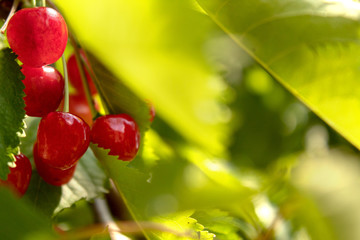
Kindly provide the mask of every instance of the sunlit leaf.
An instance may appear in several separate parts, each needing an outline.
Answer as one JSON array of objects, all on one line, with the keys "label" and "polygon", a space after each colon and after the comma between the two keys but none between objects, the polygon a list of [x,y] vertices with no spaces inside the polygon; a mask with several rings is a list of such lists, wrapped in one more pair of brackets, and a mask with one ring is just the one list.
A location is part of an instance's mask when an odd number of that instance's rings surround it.
[{"label": "sunlit leaf", "polygon": [[274,77],[279,81],[292,93],[300,99],[329,124],[338,131],[356,146],[360,148],[360,128],[357,127],[360,120],[359,63],[360,44],[359,37],[359,30],[360,4],[353,1],[322,1],[318,0],[310,1],[301,0],[291,1],[276,0],[272,1],[245,1],[197,0],[212,20],[218,24],[232,39]]},{"label": "sunlit leaf", "polygon": [[[100,5],[96,2],[82,1],[56,1],[84,47],[89,50],[116,76],[120,79],[139,96],[152,102],[158,115],[162,117],[166,122],[187,139],[198,144],[212,153],[219,154],[224,151],[224,142],[226,138],[226,129],[223,124],[229,121],[229,116],[227,107],[218,101],[223,91],[226,87],[216,75],[204,57],[203,49],[211,30],[215,26],[204,15],[193,10],[192,3],[183,0],[167,1],[151,1],[141,2],[117,1],[113,0]],[[96,11],[96,19],[91,13]],[[133,107],[130,102],[128,108]],[[77,11],[80,7],[83,11]],[[112,85],[108,85],[109,91]],[[70,3],[72,7],[68,7]]]}]

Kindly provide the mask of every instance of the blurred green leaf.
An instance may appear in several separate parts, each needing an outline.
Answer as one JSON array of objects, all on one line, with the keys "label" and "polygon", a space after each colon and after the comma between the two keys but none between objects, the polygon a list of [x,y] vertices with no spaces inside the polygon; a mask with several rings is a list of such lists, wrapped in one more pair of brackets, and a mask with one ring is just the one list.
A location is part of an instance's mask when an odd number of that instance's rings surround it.
[{"label": "blurred green leaf", "polygon": [[[358,188],[358,183],[360,179],[360,160],[359,155],[343,148],[339,148],[327,149],[325,148],[320,151],[309,150],[307,154],[303,154],[299,156],[301,160],[298,166],[293,170],[293,174],[291,179],[293,183],[307,195],[312,198],[314,207],[318,208],[321,213],[331,227],[336,239],[342,239],[346,240],[357,239],[360,237],[360,230],[356,227],[360,222],[360,191]],[[299,224],[305,225],[306,219],[301,219],[304,215],[299,213],[293,218],[300,218]],[[309,208],[303,213],[311,216],[313,210]],[[315,141],[312,147],[316,146]],[[320,234],[317,239],[321,239]]]},{"label": "blurred green leaf", "polygon": [[18,199],[11,193],[6,189],[0,187],[0,235],[2,239],[11,240],[46,240],[57,239],[56,235],[51,228],[51,224],[47,220],[47,218],[42,215],[29,206],[28,202]]},{"label": "blurred green leaf", "polygon": [[11,154],[18,154],[18,146],[20,143],[18,135],[22,133],[23,129],[23,119],[25,116],[24,104],[23,97],[25,96],[23,90],[24,86],[21,80],[24,78],[20,70],[20,66],[15,62],[16,55],[8,48],[0,50],[0,117],[0,179],[6,179],[9,172],[8,162],[13,162],[14,158]]},{"label": "blurred green leaf", "polygon": [[[131,1],[107,1],[105,5],[87,1],[66,1],[56,1],[78,38],[85,48],[90,50],[117,78],[121,80],[141,98],[149,100],[154,104],[157,114],[163,118],[169,125],[187,139],[201,146],[214,154],[221,154],[225,149],[227,127],[223,123],[227,123],[229,116],[227,107],[218,101],[226,87],[221,80],[211,68],[204,56],[203,48],[215,25],[202,14],[193,10],[193,5],[191,1],[176,0],[170,1],[162,0],[141,2]],[[131,109],[133,105],[123,102],[121,108],[127,111],[139,111],[136,109]],[[112,101],[116,100],[112,89],[113,85],[106,86],[112,93]],[[97,13],[95,18],[92,13]],[[112,105],[117,104],[111,101]]]},{"label": "blurred green leaf", "polygon": [[267,71],[318,115],[360,149],[360,130],[357,126],[360,121],[359,60],[360,47],[359,43],[360,15],[360,4],[353,1],[330,1],[326,2],[318,0],[311,1],[299,0],[285,1],[281,0],[267,1],[247,1],[197,0],[212,20],[218,24],[234,41],[252,57]]},{"label": "blurred green leaf", "polygon": [[[103,164],[106,171],[114,182],[134,218],[139,221],[146,221],[156,216],[160,217],[179,211],[197,208],[211,207],[218,206],[226,208],[233,204],[241,205],[251,211],[251,202],[250,198],[255,191],[250,188],[243,185],[240,177],[227,166],[225,162],[206,159],[207,156],[200,151],[186,148],[173,148],[167,145],[158,138],[157,141],[153,141],[158,151],[153,154],[152,158],[157,158],[157,164],[150,168],[148,173],[142,172],[133,167],[127,162],[120,161],[115,157],[107,155],[107,150],[100,149],[93,145],[91,146],[95,154]],[[144,151],[143,156],[148,159],[148,151]],[[147,143],[152,147],[151,142]],[[184,156],[190,156],[186,159]]]},{"label": "blurred green leaf", "polygon": [[76,169],[74,176],[70,181],[70,182],[60,187],[54,186],[47,183],[34,171],[29,187],[25,196],[31,201],[35,207],[44,213],[49,216],[54,216],[62,210],[70,207],[79,200],[85,199],[89,201],[107,192],[105,185],[107,179],[102,170],[98,165],[98,161],[90,150],[88,150],[78,163]]},{"label": "blurred green leaf", "polygon": [[115,76],[98,60],[90,54],[88,56],[98,80],[97,84],[99,93],[101,98],[108,109],[110,114],[115,114],[124,113],[128,114],[133,117],[142,133],[148,129],[150,124],[150,111],[149,107],[145,101],[140,99],[126,86],[122,82],[122,81]]},{"label": "blurred green leaf", "polygon": [[95,214],[92,205],[85,200],[81,200],[77,202],[70,208],[67,208],[57,214],[56,219],[55,217],[56,224],[61,226],[64,230],[64,228],[69,229],[74,229],[88,226],[95,223]]}]

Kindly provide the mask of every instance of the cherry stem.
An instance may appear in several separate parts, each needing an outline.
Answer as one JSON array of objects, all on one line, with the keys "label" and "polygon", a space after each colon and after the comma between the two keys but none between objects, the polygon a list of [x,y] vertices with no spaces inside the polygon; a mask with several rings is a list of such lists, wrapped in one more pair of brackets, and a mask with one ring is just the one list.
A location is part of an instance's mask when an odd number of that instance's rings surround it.
[{"label": "cherry stem", "polygon": [[[68,26],[68,32],[70,41],[74,49],[75,57],[79,70],[83,86],[84,86],[85,95],[90,108],[91,114],[92,114],[92,118],[95,119],[100,116],[96,109],[93,101],[92,98],[90,90],[89,85],[85,76],[84,67],[85,65],[86,69],[90,68],[87,64],[82,58],[79,52],[79,45],[75,37],[70,28],[70,26]],[[50,0],[46,0],[47,4],[51,7],[60,12],[60,11],[54,3]],[[92,77],[94,76],[96,77],[92,78],[98,80],[92,70],[87,71],[89,72]],[[107,114],[109,113],[106,104],[103,104],[106,115]],[[98,87],[97,81],[95,84],[98,89],[99,92],[100,89]],[[104,102],[102,98],[101,97],[102,102]],[[103,94],[100,94],[100,98],[101,96]]]},{"label": "cherry stem", "polygon": [[68,74],[67,67],[65,57],[63,53],[62,58],[63,71],[65,83],[64,102],[64,106],[63,111],[65,112],[69,112],[69,91]]},{"label": "cherry stem", "polygon": [[46,5],[46,0],[32,0],[33,6],[36,7],[45,7]]},{"label": "cherry stem", "polygon": [[19,4],[19,0],[14,0],[9,14],[5,22],[1,28],[0,30],[2,34],[4,34],[10,19],[14,15],[17,8]]},{"label": "cherry stem", "polygon": [[82,62],[78,46],[74,38],[74,36],[70,35],[69,35],[72,46],[73,44],[74,49],[75,57],[79,71],[86,98],[88,102],[93,119],[97,117],[98,113],[94,105],[94,103],[91,94],[90,88],[87,80],[86,77],[84,69],[84,65],[86,65],[87,64]]},{"label": "cherry stem", "polygon": [[[103,99],[104,93],[103,95],[102,90],[100,86],[99,85],[99,81],[96,75],[89,65],[85,64],[84,65],[86,69],[93,81],[97,89],[100,94],[101,101],[106,104],[101,105],[104,107],[105,115],[111,114],[110,113],[108,107],[105,100]],[[85,63],[85,59],[81,56],[81,60]],[[87,59],[89,59],[86,55],[86,53],[84,52]]]}]

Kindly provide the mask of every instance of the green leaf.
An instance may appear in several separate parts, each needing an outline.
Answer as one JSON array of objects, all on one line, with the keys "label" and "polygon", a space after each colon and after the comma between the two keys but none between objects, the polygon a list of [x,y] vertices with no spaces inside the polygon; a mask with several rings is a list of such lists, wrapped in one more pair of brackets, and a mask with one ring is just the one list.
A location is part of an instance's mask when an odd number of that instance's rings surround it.
[{"label": "green leaf", "polygon": [[215,235],[206,231],[202,225],[198,223],[198,222],[195,218],[191,217],[193,211],[187,211],[183,212],[172,214],[168,216],[163,216],[159,218],[154,218],[153,221],[163,224],[168,228],[173,231],[152,232],[152,239],[163,240],[198,239],[205,240],[210,240],[214,239]]},{"label": "green leaf", "polygon": [[[113,0],[100,5],[94,1],[55,1],[62,9],[67,21],[72,27],[82,45],[91,52],[119,79],[137,95],[149,100],[154,104],[158,116],[162,118],[175,130],[188,140],[197,144],[210,152],[220,155],[225,150],[224,143],[227,139],[226,123],[229,119],[229,109],[219,101],[226,87],[220,79],[211,68],[204,56],[203,49],[208,37],[214,26],[204,15],[192,10],[193,6],[189,1],[179,0],[153,0],[140,3],[135,1]],[[99,78],[100,82],[104,81],[112,98],[111,104],[126,104],[121,110],[138,111],[142,109],[130,109],[136,103],[114,103],[123,100],[120,93],[113,92],[120,83],[110,81],[106,79]],[[82,8],[80,12],[75,9]],[[98,29],[102,29],[100,35]]]},{"label": "green leaf", "polygon": [[[107,192],[106,188],[107,178],[99,164],[98,160],[95,158],[91,150],[88,150],[79,161],[73,178],[69,183],[59,187],[54,186],[47,183],[34,171],[30,182],[29,188],[25,196],[33,202],[34,206],[40,210],[48,216],[53,216],[60,212],[62,209],[71,207],[75,203],[82,199],[89,200],[93,199]],[[33,145],[36,139],[36,134],[40,118],[29,117],[24,120],[27,126],[26,131],[26,137],[21,138],[21,151],[28,156],[30,160],[33,160]]]},{"label": "green leaf", "polygon": [[233,240],[240,239],[239,232],[244,232],[248,231],[245,223],[231,216],[227,213],[223,211],[216,209],[206,209],[204,210],[200,210],[191,215],[191,217],[196,218],[199,223],[203,225],[205,230],[207,230],[212,233],[215,234],[217,239],[228,240]]},{"label": "green leaf", "polygon": [[0,187],[0,235],[2,239],[11,240],[27,239],[28,240],[46,240],[57,239],[56,234],[52,231],[51,226],[46,220],[43,215],[35,211],[29,205],[26,201],[22,200],[16,199],[13,194],[6,189]]},{"label": "green leaf", "polygon": [[23,132],[23,119],[25,115],[24,104],[23,98],[25,95],[23,91],[24,86],[21,80],[25,79],[20,70],[20,66],[15,62],[16,56],[9,48],[0,50],[0,117],[0,179],[6,179],[9,172],[8,163],[14,160],[12,154],[18,154],[18,147],[20,143],[18,135]]},{"label": "green leaf", "polygon": [[[146,148],[153,148],[159,151],[149,154],[149,150],[144,151],[140,157],[154,159],[158,159],[156,165],[151,165],[154,162],[150,161],[150,168],[146,174],[131,166],[128,162],[120,161],[115,157],[107,155],[108,150],[104,150],[93,145],[91,146],[96,156],[102,163],[106,171],[114,183],[128,208],[135,220],[142,221],[147,221],[155,217],[163,217],[174,212],[197,208],[212,207],[216,206],[226,208],[234,204],[248,209],[247,211],[251,212],[251,197],[254,192],[251,188],[244,186],[240,180],[240,176],[227,167],[225,162],[214,160],[209,160],[207,155],[193,149],[182,149],[181,147],[173,148],[167,145],[157,136],[151,136],[153,141],[147,142]],[[157,135],[154,132],[150,131],[147,134]],[[153,234],[152,231],[145,234]]]},{"label": "green leaf", "polygon": [[360,73],[359,68],[360,40],[359,36],[360,24],[360,4],[354,1],[320,1],[294,0],[290,1],[278,0],[271,1],[249,0],[240,1],[234,0],[225,1],[221,0],[197,0],[211,19],[216,23],[245,51],[276,79],[330,125],[356,146],[360,149],[360,129],[358,125],[360,121]]},{"label": "green leaf", "polygon": [[62,210],[70,207],[80,200],[85,199],[89,201],[107,192],[105,187],[106,177],[101,169],[98,165],[98,161],[89,149],[78,163],[76,169],[74,176],[70,181],[70,182],[60,187],[54,186],[47,183],[38,175],[36,171],[33,171],[33,175],[29,187],[25,196],[31,201],[32,201],[34,206],[48,216],[54,216]]},{"label": "green leaf", "polygon": [[108,109],[110,114],[115,114],[124,113],[128,114],[133,117],[142,133],[148,129],[150,124],[150,114],[149,107],[144,100],[142,100],[131,91],[127,86],[122,83],[120,79],[115,76],[97,59],[93,55],[89,54],[89,60],[97,77],[98,81],[96,83],[101,98]]}]

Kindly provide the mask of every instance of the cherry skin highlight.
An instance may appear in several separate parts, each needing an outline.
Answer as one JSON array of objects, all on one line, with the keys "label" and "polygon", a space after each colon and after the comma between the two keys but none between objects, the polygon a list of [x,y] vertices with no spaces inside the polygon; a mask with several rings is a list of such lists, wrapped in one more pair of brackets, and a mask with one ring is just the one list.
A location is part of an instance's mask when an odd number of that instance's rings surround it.
[{"label": "cherry skin highlight", "polygon": [[68,169],[75,165],[76,163],[88,148],[90,140],[90,128],[81,118],[70,113],[58,112],[52,112],[41,119],[37,133],[38,153],[39,156],[45,164],[51,167],[61,169],[63,170]]},{"label": "cherry skin highlight", "polygon": [[32,168],[31,164],[29,160],[25,155],[21,154],[15,156],[16,160],[15,165],[16,163],[16,168],[10,168],[10,172],[6,181],[2,180],[0,180],[0,185],[8,185],[15,190],[15,191],[18,195],[23,196],[25,193],[29,185],[32,173]]},{"label": "cherry skin highlight", "polygon": [[[84,95],[84,88],[82,82],[80,73],[76,59],[75,54],[72,54],[69,58],[67,62],[68,74],[70,82],[75,89],[77,90],[78,94]],[[91,94],[93,94],[97,93],[97,91],[95,86],[87,70],[85,68],[84,71],[87,81],[89,85]],[[90,66],[88,61],[85,55],[83,50],[79,50],[81,55],[85,60],[85,65],[86,63],[89,67]]]},{"label": "cherry skin highlight", "polygon": [[25,104],[25,111],[28,116],[41,117],[47,114],[56,110],[64,96],[64,80],[62,76],[59,71],[54,68],[50,66],[46,66],[38,68],[34,68],[23,65],[21,70],[25,77],[23,81],[25,87],[24,91],[26,95],[24,98]]},{"label": "cherry skin highlight", "polygon": [[72,178],[74,174],[77,165],[76,164],[68,169],[64,170],[53,168],[44,163],[43,159],[39,156],[37,149],[37,143],[35,143],[34,146],[33,151],[33,155],[35,164],[38,174],[42,177],[44,181],[52,185],[59,186],[60,186],[69,182]]},{"label": "cherry skin highlight", "polygon": [[140,143],[140,134],[136,123],[129,115],[125,114],[118,114],[116,115],[109,115],[100,117],[95,120],[91,132],[91,141],[96,144],[100,147],[106,149],[110,149],[109,155],[118,156],[118,159],[125,161],[129,161],[133,159],[136,155],[138,151]]},{"label": "cherry skin highlight", "polygon": [[64,51],[67,43],[68,33],[67,27],[64,19],[57,11],[51,8],[43,7],[37,7],[33,8],[28,8],[22,9],[15,13],[13,17],[10,20],[7,29],[7,39],[12,50],[18,55],[18,59],[24,64],[33,67],[39,67],[54,63],[60,58]]}]

